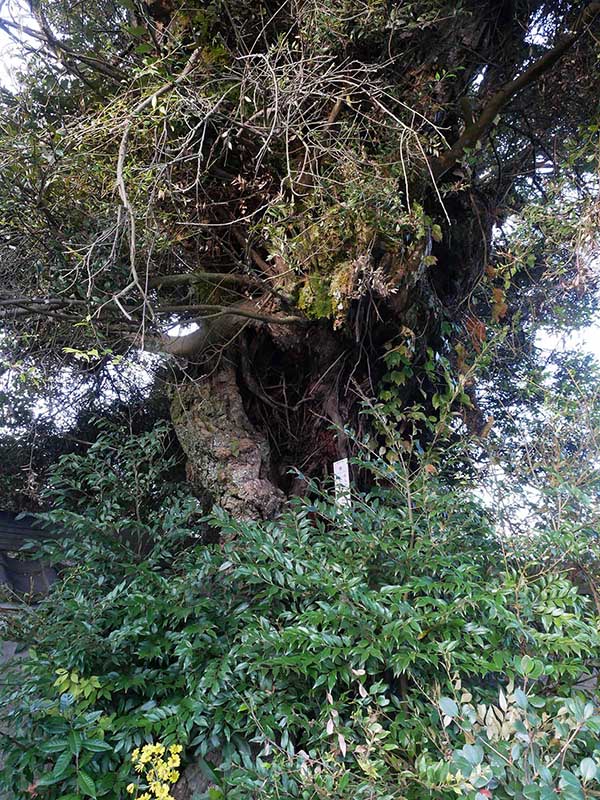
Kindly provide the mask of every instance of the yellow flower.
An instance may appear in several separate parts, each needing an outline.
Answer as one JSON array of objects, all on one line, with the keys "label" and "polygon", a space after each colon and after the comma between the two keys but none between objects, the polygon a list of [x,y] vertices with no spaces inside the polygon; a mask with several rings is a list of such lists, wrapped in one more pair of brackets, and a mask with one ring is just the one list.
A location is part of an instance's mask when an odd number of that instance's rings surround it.
[{"label": "yellow flower", "polygon": [[[143,777],[149,788],[143,794],[138,796],[138,800],[175,800],[170,793],[170,784],[174,784],[179,780],[180,774],[178,768],[181,762],[179,754],[183,751],[183,745],[174,744],[167,747],[160,743],[152,743],[135,749],[132,753],[131,758],[134,770]],[[139,790],[135,783],[130,783],[125,789],[129,795]]]},{"label": "yellow flower", "polygon": [[168,783],[154,782],[150,786],[150,790],[154,795],[157,800],[170,800],[171,797]]}]

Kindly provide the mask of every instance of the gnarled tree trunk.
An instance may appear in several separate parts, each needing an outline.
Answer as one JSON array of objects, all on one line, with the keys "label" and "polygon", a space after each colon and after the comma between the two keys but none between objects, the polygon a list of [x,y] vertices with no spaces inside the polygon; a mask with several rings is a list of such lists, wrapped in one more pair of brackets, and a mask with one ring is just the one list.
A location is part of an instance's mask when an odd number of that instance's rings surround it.
[{"label": "gnarled tree trunk", "polygon": [[172,418],[178,438],[187,457],[187,475],[191,485],[207,503],[216,503],[239,519],[259,519],[272,517],[281,505],[283,494],[272,481],[270,447],[266,436],[251,423],[244,408],[235,370],[231,364],[225,363],[208,376],[178,387],[172,401]]}]

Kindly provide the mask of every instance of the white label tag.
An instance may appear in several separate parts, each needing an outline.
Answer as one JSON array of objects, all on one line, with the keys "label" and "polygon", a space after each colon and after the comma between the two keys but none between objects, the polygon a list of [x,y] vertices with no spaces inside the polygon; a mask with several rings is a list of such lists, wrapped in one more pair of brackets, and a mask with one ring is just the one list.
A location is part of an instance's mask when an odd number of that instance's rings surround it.
[{"label": "white label tag", "polygon": [[333,463],[334,480],[336,500],[337,507],[346,508],[351,507],[350,486],[349,463],[347,457]]}]

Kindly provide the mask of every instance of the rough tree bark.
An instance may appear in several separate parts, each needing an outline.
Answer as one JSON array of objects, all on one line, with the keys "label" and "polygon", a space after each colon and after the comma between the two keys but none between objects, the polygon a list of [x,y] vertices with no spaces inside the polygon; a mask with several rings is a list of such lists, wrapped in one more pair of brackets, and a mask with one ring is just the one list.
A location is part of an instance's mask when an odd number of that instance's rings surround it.
[{"label": "rough tree bark", "polygon": [[190,483],[208,505],[216,503],[238,519],[270,518],[280,509],[284,495],[271,480],[271,456],[267,436],[251,423],[244,408],[234,367],[228,362],[203,379],[178,388],[171,404],[171,415],[176,433],[187,458],[187,476]]}]

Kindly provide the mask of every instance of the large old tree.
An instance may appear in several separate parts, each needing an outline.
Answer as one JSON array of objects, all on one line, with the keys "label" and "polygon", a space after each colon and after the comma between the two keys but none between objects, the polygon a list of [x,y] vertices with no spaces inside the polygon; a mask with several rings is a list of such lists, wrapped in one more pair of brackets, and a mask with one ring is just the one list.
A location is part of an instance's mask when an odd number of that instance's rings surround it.
[{"label": "large old tree", "polygon": [[[351,448],[344,427],[361,428],[360,403],[378,393],[384,373],[396,407],[429,402],[438,389],[434,353],[459,376],[484,341],[489,320],[514,321],[512,339],[526,335],[535,311],[558,294],[584,306],[588,283],[585,260],[593,241],[594,153],[598,120],[600,4],[565,0],[342,0],[265,2],[157,0],[100,0],[94,3],[30,0],[27,7],[1,2],[0,28],[20,51],[19,76],[1,91],[0,246],[0,338],[14,425],[19,419],[15,381],[39,387],[46,406],[85,408],[93,397],[114,397],[142,374],[140,363],[155,372],[155,391],[169,396],[171,418],[188,461],[188,477],[198,492],[243,516],[270,516],[285,494],[299,489],[288,468],[320,476]],[[522,248],[501,245],[526,207],[542,200],[562,225],[549,226],[543,215],[525,217],[532,236]],[[474,403],[464,414],[473,430],[485,427],[487,414],[477,408],[473,388],[465,385]]]}]

